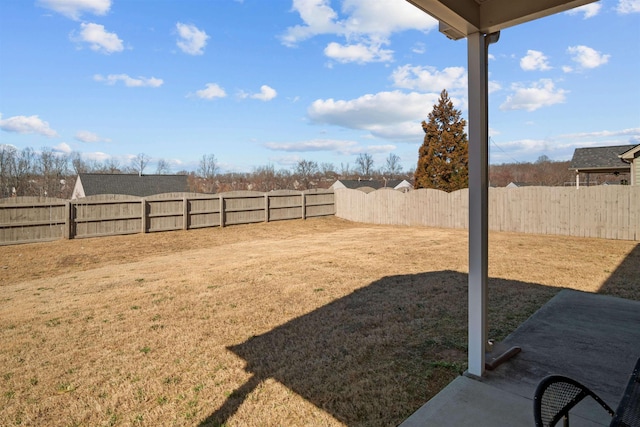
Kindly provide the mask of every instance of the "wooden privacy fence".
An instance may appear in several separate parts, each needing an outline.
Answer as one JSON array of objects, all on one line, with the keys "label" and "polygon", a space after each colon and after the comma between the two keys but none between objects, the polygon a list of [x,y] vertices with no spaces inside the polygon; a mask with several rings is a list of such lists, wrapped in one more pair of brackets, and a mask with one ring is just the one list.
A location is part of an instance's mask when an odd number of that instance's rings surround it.
[{"label": "wooden privacy fence", "polygon": [[[640,240],[640,186],[600,186],[577,189],[560,187],[489,188],[489,230],[545,234],[550,234],[628,240]],[[447,193],[438,190],[424,189],[403,193],[389,189],[381,189],[367,194],[357,190],[339,189],[335,191],[336,216],[349,220],[374,224],[417,225],[447,228],[468,228],[468,189]]]},{"label": "wooden privacy fence", "polygon": [[216,194],[170,193],[142,198],[133,196],[113,195],[92,196],[71,201],[52,198],[25,197],[0,199],[0,245],[103,236],[176,230],[184,230],[207,227],[223,227],[229,225],[307,218],[335,214],[334,193],[329,190],[297,191],[281,190],[267,193],[243,191]]}]

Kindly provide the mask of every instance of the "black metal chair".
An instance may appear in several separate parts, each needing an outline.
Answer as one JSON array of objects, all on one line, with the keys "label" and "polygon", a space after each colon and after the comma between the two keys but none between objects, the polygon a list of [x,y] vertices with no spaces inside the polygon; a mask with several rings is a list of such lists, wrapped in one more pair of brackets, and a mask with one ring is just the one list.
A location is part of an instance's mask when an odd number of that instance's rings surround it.
[{"label": "black metal chair", "polygon": [[603,400],[587,387],[572,379],[561,375],[554,375],[546,377],[539,383],[534,396],[534,418],[536,427],[554,427],[562,418],[564,427],[569,427],[569,411],[585,398],[590,397],[599,404],[613,417],[610,426],[623,427],[640,427],[640,360],[639,358],[631,375],[624,394],[616,411],[612,410]]},{"label": "black metal chair", "polygon": [[573,379],[564,376],[556,375],[545,377],[539,384],[534,395],[534,418],[536,427],[554,427],[562,418],[564,427],[569,427],[569,411],[586,397],[591,397],[613,416],[614,412],[602,399],[589,389]]}]

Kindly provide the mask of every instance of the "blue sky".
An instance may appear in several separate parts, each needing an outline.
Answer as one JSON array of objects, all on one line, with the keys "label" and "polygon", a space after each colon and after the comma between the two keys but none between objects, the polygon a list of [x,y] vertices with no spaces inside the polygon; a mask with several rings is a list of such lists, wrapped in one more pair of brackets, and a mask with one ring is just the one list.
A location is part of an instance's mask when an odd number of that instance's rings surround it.
[{"label": "blue sky", "polygon": [[[467,41],[451,41],[438,32],[436,21],[403,0],[2,0],[0,5],[0,143],[19,148],[51,148],[62,153],[80,152],[84,158],[103,161],[111,158],[126,166],[132,157],[142,152],[153,158],[145,173],[153,173],[156,160],[167,160],[173,171],[195,170],[202,155],[214,153],[223,171],[247,172],[264,165],[290,169],[301,159],[353,168],[359,152],[373,155],[376,167],[382,167],[390,152],[399,156],[404,169],[414,169],[424,134],[419,123],[427,118],[442,89],[447,89],[456,107],[467,119]],[[499,42],[490,47],[490,163],[534,161],[543,154],[554,160],[569,160],[575,147],[640,144],[640,0],[605,0],[502,31]]]}]

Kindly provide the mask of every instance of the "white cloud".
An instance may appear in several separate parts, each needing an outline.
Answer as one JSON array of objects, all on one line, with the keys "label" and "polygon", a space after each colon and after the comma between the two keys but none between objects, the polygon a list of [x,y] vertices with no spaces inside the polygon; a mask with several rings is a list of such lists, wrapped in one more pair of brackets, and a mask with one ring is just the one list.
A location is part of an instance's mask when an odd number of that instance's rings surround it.
[{"label": "white cloud", "polygon": [[106,142],[110,142],[110,139],[104,138],[101,137],[94,133],[88,131],[82,130],[81,130],[76,133],[75,138],[77,140],[81,142],[88,143]]},{"label": "white cloud", "polygon": [[395,69],[391,76],[394,86],[407,89],[426,91],[440,92],[444,89],[451,91],[459,89],[466,89],[467,85],[467,74],[465,68],[461,67],[448,67],[439,72],[435,67],[425,66],[419,66],[405,65]]},{"label": "white cloud", "polygon": [[543,71],[550,70],[551,68],[548,64],[548,59],[542,52],[534,50],[528,50],[526,55],[520,61],[520,65],[523,70],[528,71],[536,71],[534,70]]},{"label": "white cloud", "polygon": [[341,26],[336,21],[338,14],[331,8],[329,0],[293,0],[292,10],[298,13],[304,24],[288,28],[284,35],[280,36],[283,44],[290,47],[294,46],[299,42],[319,34],[323,34],[338,33],[342,32]]},{"label": "white cloud", "polygon": [[267,85],[262,85],[259,93],[251,94],[243,92],[240,92],[239,95],[242,98],[249,98],[256,99],[264,101],[269,101],[273,99],[277,96],[277,91],[269,86]]},{"label": "white cloud", "polygon": [[502,89],[502,87],[500,84],[500,83],[493,81],[490,80],[488,83],[488,93],[490,94],[498,91]]},{"label": "white cloud", "polygon": [[304,24],[289,27],[281,37],[282,44],[292,47],[305,40],[315,36],[331,34],[345,39],[346,43],[330,42],[323,53],[331,58],[340,62],[356,62],[360,63],[387,61],[393,60],[393,51],[381,47],[389,44],[389,38],[392,33],[412,29],[427,32],[437,26],[437,21],[407,2],[392,0],[345,0],[342,4],[342,17],[332,8],[329,0],[294,0],[292,10],[298,13]]},{"label": "white cloud", "polygon": [[99,74],[94,75],[94,81],[102,82],[111,85],[115,85],[118,81],[122,81],[127,87],[159,87],[164,83],[162,79],[160,79],[153,77],[148,78],[144,77],[133,78],[125,74],[111,74],[105,77]]},{"label": "white cloud", "polygon": [[560,137],[565,138],[590,139],[593,138],[614,137],[625,136],[636,137],[640,137],[640,128],[630,128],[616,131],[606,131],[608,130],[593,132],[585,132],[561,135]]},{"label": "white cloud", "polygon": [[54,11],[74,20],[79,20],[83,13],[89,13],[97,15],[105,15],[109,10],[111,6],[111,0],[38,0],[38,4],[43,7]]},{"label": "white cloud", "polygon": [[640,13],[640,0],[619,0],[618,4],[616,8],[617,12],[621,14]]},{"label": "white cloud", "polygon": [[419,54],[423,54],[425,53],[427,49],[425,44],[421,42],[417,42],[413,47],[412,49],[411,49],[413,53]]},{"label": "white cloud", "polygon": [[37,115],[29,116],[14,116],[6,119],[2,119],[0,114],[0,129],[7,132],[13,132],[21,134],[38,134],[49,137],[55,137],[59,136],[57,132],[49,127],[49,123],[40,119]]},{"label": "white cloud", "polygon": [[361,43],[343,45],[336,42],[330,42],[324,50],[326,56],[338,62],[345,63],[354,62],[362,64],[372,62],[387,62],[392,60],[393,56],[393,50],[384,49],[379,45],[368,43],[369,44]]},{"label": "white cloud", "polygon": [[572,60],[577,63],[583,68],[591,69],[603,65],[607,63],[611,55],[605,55],[589,47],[582,45],[572,46],[567,49],[567,52],[572,55]]},{"label": "white cloud", "polygon": [[354,148],[358,146],[358,142],[347,140],[338,140],[317,139],[290,143],[282,143],[270,142],[263,145],[267,148],[275,151],[298,152],[315,152],[324,151],[337,152],[342,154],[351,153]]},{"label": "white cloud", "polygon": [[387,145],[370,145],[364,148],[361,152],[365,152],[373,154],[378,153],[388,153],[393,151],[397,149],[398,148],[394,145],[390,144],[385,144]]},{"label": "white cloud", "polygon": [[599,3],[591,3],[586,5],[572,9],[566,12],[566,13],[570,15],[583,14],[583,19],[588,19],[597,16],[600,11],[602,5]]},{"label": "white cloud", "polygon": [[105,161],[113,158],[113,156],[103,152],[92,152],[90,153],[82,153],[82,158],[89,160],[92,160],[98,162],[103,162]]},{"label": "white cloud", "polygon": [[196,91],[195,96],[199,98],[204,99],[210,100],[216,98],[223,98],[227,96],[223,88],[217,84],[213,83],[207,83],[204,89]]},{"label": "white cloud", "polygon": [[427,116],[433,105],[437,103],[440,94],[432,93],[422,93],[412,92],[407,94],[400,91],[367,94],[356,99],[348,100],[321,99],[314,101],[308,109],[308,116],[314,122],[361,130],[367,130],[374,136],[397,139],[412,138],[421,131],[419,123]]},{"label": "white cloud", "polygon": [[392,33],[408,30],[417,30],[426,32],[436,28],[438,24],[436,20],[414,6],[405,1],[389,0],[344,0],[341,11],[347,16],[343,23],[348,35],[357,34],[388,35]]},{"label": "white cloud", "polygon": [[108,32],[105,29],[103,25],[92,23],[81,23],[79,35],[72,33],[70,38],[74,41],[79,42],[85,42],[89,44],[91,49],[98,52],[109,54],[116,52],[121,52],[124,48],[122,40],[118,38],[117,34]]},{"label": "white cloud", "polygon": [[524,87],[518,84],[513,85],[514,94],[507,97],[507,100],[500,106],[500,110],[519,110],[534,111],[542,107],[554,105],[565,101],[566,90],[556,88],[552,80],[548,79],[542,79],[528,87]]},{"label": "white cloud", "polygon": [[65,154],[69,154],[73,151],[69,144],[63,142],[57,145],[53,146],[53,150],[56,152]]},{"label": "white cloud", "polygon": [[199,29],[195,26],[190,24],[185,24],[178,22],[176,26],[179,38],[176,44],[183,52],[192,55],[203,55],[205,47],[209,38],[205,31]]}]

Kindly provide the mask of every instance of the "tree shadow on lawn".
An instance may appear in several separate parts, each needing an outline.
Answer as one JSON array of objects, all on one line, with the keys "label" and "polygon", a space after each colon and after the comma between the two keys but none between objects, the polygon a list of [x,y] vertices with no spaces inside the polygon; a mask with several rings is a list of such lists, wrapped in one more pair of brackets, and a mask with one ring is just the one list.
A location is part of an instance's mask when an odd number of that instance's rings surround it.
[{"label": "tree shadow on lawn", "polygon": [[[265,379],[273,378],[344,424],[351,426],[397,425],[443,388],[466,368],[467,332],[467,275],[452,270],[419,274],[385,277],[342,298],[228,349],[246,361],[245,369],[253,375],[247,382],[232,393],[223,405],[202,422],[200,426],[223,425],[235,414],[249,394]],[[489,279],[489,312],[490,338],[502,339],[561,289],[502,279]]]}]

